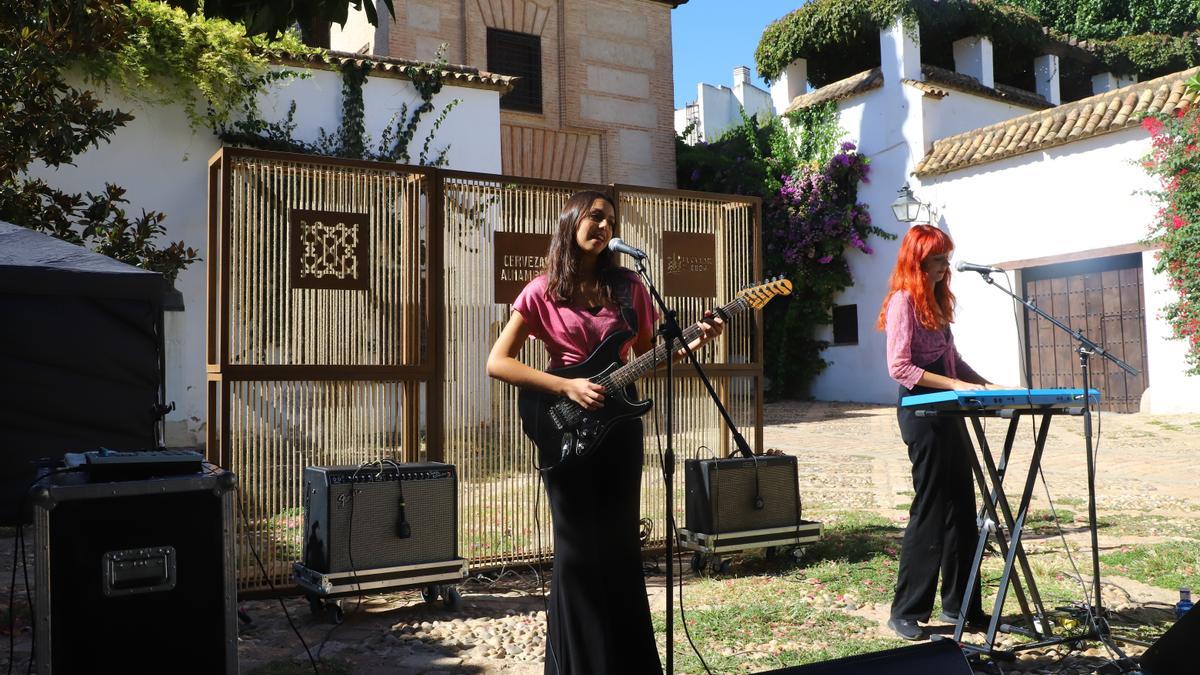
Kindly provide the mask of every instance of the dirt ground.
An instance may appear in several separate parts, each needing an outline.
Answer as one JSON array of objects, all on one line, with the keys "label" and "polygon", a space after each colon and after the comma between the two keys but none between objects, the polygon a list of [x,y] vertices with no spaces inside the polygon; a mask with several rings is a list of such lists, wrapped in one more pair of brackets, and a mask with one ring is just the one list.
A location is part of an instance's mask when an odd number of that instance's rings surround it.
[{"label": "dirt ground", "polygon": [[[344,624],[334,627],[325,617],[313,615],[302,598],[285,600],[290,616],[315,658],[319,650],[322,673],[540,673],[544,624],[543,599],[532,571],[512,570],[496,579],[473,578],[462,586],[463,604],[456,612],[422,602],[415,592],[374,596],[359,605],[349,600]],[[766,406],[764,436],[767,446],[798,457],[804,506],[817,512],[874,511],[890,518],[902,518],[902,506],[911,498],[910,464],[897,431],[893,407],[850,403],[784,402]],[[1114,520],[1133,515],[1157,516],[1190,529],[1192,539],[1200,539],[1195,523],[1200,507],[1195,466],[1200,455],[1200,415],[1157,416],[1104,414],[1100,419],[1096,487],[1100,518]],[[243,618],[238,648],[241,672],[280,673],[312,672],[305,651],[276,600],[242,602]],[[1073,504],[1072,510],[1086,512],[1087,474],[1080,419],[1063,417],[1051,426],[1042,467],[1045,484],[1054,500]],[[1105,602],[1119,608],[1174,604],[1176,592],[1149,586],[1104,570]],[[1034,431],[1027,421],[1018,431],[1014,454],[1007,485],[1014,494],[1024,478]],[[1100,536],[1102,551],[1125,545],[1160,541],[1171,534],[1115,529]],[[24,669],[31,645],[22,602],[18,600],[14,666]],[[7,588],[14,560],[13,530],[0,531],[0,572]],[[665,604],[661,574],[647,576],[653,609],[661,612]],[[986,430],[990,445],[999,453],[1007,422],[990,420]],[[861,612],[878,623],[880,636],[887,635],[885,610],[865,606]],[[1075,527],[1067,534],[1071,541],[1090,551],[1086,528]],[[1040,482],[1034,508],[1045,508],[1048,503]],[[0,667],[8,668],[8,649],[1,650]],[[6,593],[0,603],[7,620],[9,602]]]}]

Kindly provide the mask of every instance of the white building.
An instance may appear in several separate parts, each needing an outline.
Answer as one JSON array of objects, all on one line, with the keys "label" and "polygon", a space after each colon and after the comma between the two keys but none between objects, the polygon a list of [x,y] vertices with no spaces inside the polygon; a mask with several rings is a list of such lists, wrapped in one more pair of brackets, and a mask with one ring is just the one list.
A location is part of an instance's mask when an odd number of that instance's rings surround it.
[{"label": "white building", "polygon": [[733,87],[697,83],[697,99],[682,108],[674,110],[674,127],[677,134],[682,134],[687,130],[686,141],[693,144],[699,141],[713,142],[728,130],[740,124],[742,112],[751,117],[764,113],[775,112],[772,94],[752,84],[749,67],[739,66],[733,70]]},{"label": "white building", "polygon": [[[907,225],[896,221],[889,206],[907,181],[919,199],[932,206],[933,222],[952,235],[957,245],[952,259],[1003,267],[1009,273],[992,275],[1075,327],[1142,372],[1129,377],[1099,357],[1093,359],[1094,385],[1104,392],[1110,410],[1163,412],[1200,412],[1200,378],[1185,376],[1184,342],[1170,339],[1170,327],[1159,317],[1170,298],[1165,277],[1154,273],[1155,255],[1143,243],[1159,205],[1144,192],[1157,186],[1136,161],[1150,151],[1150,137],[1137,123],[1144,112],[1170,112],[1186,93],[1183,83],[1196,69],[1137,84],[1105,74],[1093,78],[1095,96],[1060,105],[1057,57],[1048,54],[1036,60],[1037,94],[997,84],[992,78],[991,43],[985,38],[967,38],[954,44],[955,72],[921,64],[919,39],[899,25],[880,33],[881,66],[793,98],[788,110],[836,100],[839,125],[871,160],[870,183],[860,185],[859,199],[868,204],[876,225],[902,236]],[[1025,316],[1024,309],[974,273],[955,273],[952,286],[959,303],[954,329],[959,349],[969,363],[992,382],[1034,387],[1079,386],[1077,357],[1066,334]],[[874,328],[900,241],[871,241],[876,254],[848,256],[856,284],[838,297],[838,335],[831,326],[817,336],[833,344],[823,355],[830,365],[814,382],[810,393],[818,399],[894,403],[898,386],[887,376],[884,334]],[[803,83],[804,60],[797,60],[785,75]]]},{"label": "white building", "polygon": [[[206,421],[205,313],[206,265],[213,253],[207,250],[208,160],[222,144],[208,129],[192,129],[182,106],[146,105],[111,91],[99,94],[105,105],[133,113],[135,120],[117,130],[110,141],[75,158],[75,166],[37,167],[30,173],[67,192],[100,191],[107,181],[127,188],[128,213],[150,210],[166,213],[164,242],[181,240],[199,251],[202,259],[180,274],[175,286],[183,295],[183,311],[167,311],[165,322],[167,401],[174,401],[177,409],[166,418],[168,445],[203,445]],[[273,88],[260,100],[261,116],[268,120],[283,120],[292,101],[296,102],[294,138],[311,143],[317,141],[320,128],[335,133],[341,117],[342,77],[337,68],[348,59],[367,60],[374,64],[363,90],[366,129],[377,144],[383,129],[404,104],[410,110],[421,103],[419,94],[398,66],[404,64],[383,58],[333,53],[334,65],[287,66],[310,75]],[[431,131],[435,116],[452,100],[460,101],[437,130],[432,147],[435,153],[447,147],[448,168],[485,173],[501,173],[500,95],[508,90],[510,79],[459,66],[442,66],[445,87],[433,100],[435,113],[423,117],[412,142],[416,150]]]}]

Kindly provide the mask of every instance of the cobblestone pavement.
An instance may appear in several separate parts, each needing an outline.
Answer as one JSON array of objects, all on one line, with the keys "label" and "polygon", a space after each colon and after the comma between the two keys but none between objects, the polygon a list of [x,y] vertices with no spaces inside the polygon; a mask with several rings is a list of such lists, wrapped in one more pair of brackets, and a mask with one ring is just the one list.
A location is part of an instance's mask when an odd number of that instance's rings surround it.
[{"label": "cobblestone pavement", "polygon": [[[284,601],[296,626],[324,672],[372,675],[386,673],[541,673],[545,630],[543,599],[535,574],[528,568],[500,573],[499,578],[472,579],[462,586],[462,606],[456,611],[422,601],[416,592],[370,596],[362,601],[346,600],[344,623],[335,627],[323,616],[312,615],[305,600],[293,597]],[[910,466],[895,424],[894,408],[861,404],[810,402],[783,402],[765,407],[765,445],[798,457],[805,508],[819,512],[872,511],[900,521],[911,495]],[[1118,518],[1129,513],[1152,515],[1192,522],[1200,509],[1195,467],[1200,448],[1200,415],[1163,416],[1106,414],[1101,417],[1097,487],[1100,517]],[[276,600],[253,600],[240,605],[249,621],[240,627],[239,655],[242,672],[308,673],[307,656]],[[1044,477],[1054,499],[1078,505],[1087,495],[1085,456],[1079,419],[1065,417],[1052,426],[1044,459]],[[1105,580],[1122,590],[1109,600],[1119,608],[1175,601],[1172,592],[1106,574]],[[23,667],[28,660],[29,638],[21,601],[17,602],[16,666]],[[7,584],[13,565],[12,529],[0,531],[0,574]],[[1154,532],[1101,536],[1101,549],[1161,538]],[[1026,467],[1033,431],[1027,424],[1020,431],[1011,466]],[[664,606],[662,574],[647,576],[653,609],[661,612]],[[886,607],[867,605],[857,612],[878,622],[880,636],[886,635]],[[989,443],[999,449],[1006,425],[995,419],[987,428]],[[1069,534],[1086,546],[1085,529]],[[8,649],[3,650],[0,667],[8,667]],[[7,618],[8,597],[0,599]],[[1044,493],[1036,501],[1044,506]]]}]

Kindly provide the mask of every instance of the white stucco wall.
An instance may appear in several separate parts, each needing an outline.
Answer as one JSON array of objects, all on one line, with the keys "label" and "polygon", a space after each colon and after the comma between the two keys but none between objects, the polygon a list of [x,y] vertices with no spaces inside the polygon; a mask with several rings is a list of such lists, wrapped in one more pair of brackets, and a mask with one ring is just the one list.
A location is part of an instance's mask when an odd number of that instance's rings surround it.
[{"label": "white stucco wall", "polygon": [[[871,161],[869,182],[859,185],[859,201],[868,205],[873,224],[901,237],[908,226],[895,220],[890,205],[919,157],[913,151],[920,147],[923,134],[920,90],[895,82],[890,84],[885,81],[884,86],[838,104],[838,125]],[[857,304],[858,340],[857,345],[831,345],[822,355],[830,366],[813,381],[810,393],[817,399],[850,401],[895,402],[896,386],[888,377],[883,361],[886,337],[874,327],[900,240],[871,239],[867,241],[874,251],[870,256],[852,250],[847,257],[855,284],[837,296],[837,305]],[[826,326],[818,331],[817,338],[832,342],[832,327]]]},{"label": "white stucco wall", "polygon": [[922,112],[924,116],[924,129],[926,136],[930,141],[947,137],[1034,112],[1033,108],[1013,105],[991,98],[953,90],[948,95],[940,99],[929,97],[923,99]]},{"label": "white stucco wall", "polygon": [[[699,83],[697,87],[697,97],[696,102],[699,108],[699,122],[697,126],[701,139],[707,142],[715,141],[732,128],[741,124],[741,109],[749,116],[774,112],[771,94],[752,85],[738,85],[732,89],[728,87]],[[674,125],[676,133],[681,133],[687,125],[686,107],[674,110]]]},{"label": "white stucco wall", "polygon": [[[775,113],[770,93],[752,85],[740,84],[733,88],[734,96],[749,117],[765,113]],[[740,116],[736,116],[734,123],[740,122]]]},{"label": "white stucco wall", "polygon": [[[137,214],[143,209],[166,213],[167,241],[182,241],[198,250],[204,259],[180,274],[175,286],[183,293],[186,310],[166,316],[167,370],[167,400],[176,402],[176,411],[167,418],[169,445],[203,444],[205,423],[205,295],[206,261],[214,254],[206,249],[207,160],[220,146],[218,139],[206,130],[193,132],[180,106],[147,106],[115,92],[101,92],[98,97],[108,106],[129,111],[136,119],[116,132],[112,140],[77,157],[75,165],[53,169],[37,167],[31,173],[68,192],[100,191],[107,180],[127,189],[127,213]],[[447,86],[434,100],[435,111],[423,119],[413,139],[414,161],[438,111],[452,99],[462,99],[439,128],[431,152],[449,145],[449,168],[490,173],[500,173],[499,92],[491,90]],[[336,131],[341,109],[341,73],[314,69],[310,78],[273,89],[261,101],[261,115],[268,120],[284,116],[292,99],[297,102],[295,137],[301,140],[316,141],[319,128]],[[404,102],[411,110],[420,97],[407,80],[387,77],[369,77],[364,89],[367,128],[374,140]]]}]

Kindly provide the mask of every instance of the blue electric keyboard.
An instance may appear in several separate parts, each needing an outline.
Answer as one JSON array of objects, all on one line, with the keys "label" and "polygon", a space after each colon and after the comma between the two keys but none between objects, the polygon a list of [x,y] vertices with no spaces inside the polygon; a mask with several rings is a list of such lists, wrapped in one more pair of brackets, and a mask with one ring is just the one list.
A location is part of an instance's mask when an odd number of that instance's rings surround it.
[{"label": "blue electric keyboard", "polygon": [[[1084,404],[1083,389],[1015,389],[1011,390],[979,390],[945,391],[905,397],[901,400],[901,407],[929,410],[983,411],[1006,410],[1035,410],[1081,408]],[[1089,399],[1093,405],[1100,403],[1101,391],[1094,389],[1089,389]]]}]

